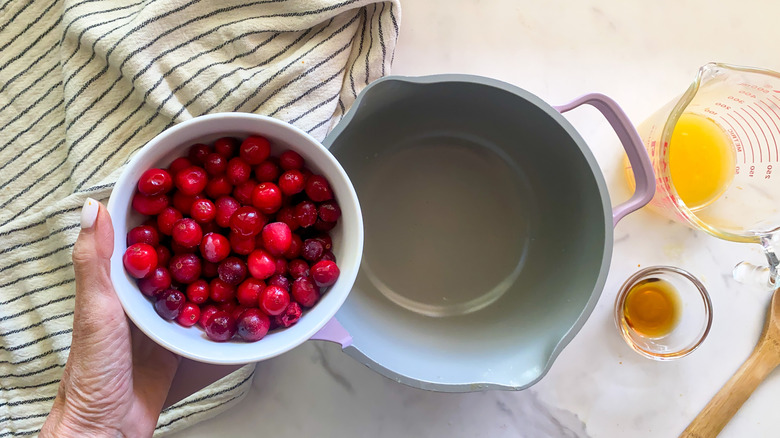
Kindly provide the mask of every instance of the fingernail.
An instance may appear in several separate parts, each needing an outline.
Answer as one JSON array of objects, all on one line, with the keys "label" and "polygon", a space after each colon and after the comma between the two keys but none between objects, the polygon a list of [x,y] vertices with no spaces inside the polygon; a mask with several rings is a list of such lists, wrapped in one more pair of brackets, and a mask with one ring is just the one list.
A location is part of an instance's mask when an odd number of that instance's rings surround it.
[{"label": "fingernail", "polygon": [[80,221],[82,229],[88,229],[92,227],[95,223],[99,210],[99,204],[96,200],[91,198],[87,198],[82,208]]}]

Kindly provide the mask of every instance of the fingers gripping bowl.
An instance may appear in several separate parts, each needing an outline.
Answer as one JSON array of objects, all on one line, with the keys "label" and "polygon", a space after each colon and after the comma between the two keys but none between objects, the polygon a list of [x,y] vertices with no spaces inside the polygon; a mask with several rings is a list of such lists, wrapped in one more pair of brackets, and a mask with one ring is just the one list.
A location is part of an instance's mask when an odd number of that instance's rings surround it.
[{"label": "fingers gripping bowl", "polygon": [[[244,113],[222,113],[199,117],[179,124],[161,133],[140,150],[127,165],[115,186],[108,205],[115,230],[112,263],[112,281],[127,315],[147,336],[171,351],[197,361],[219,364],[241,364],[267,359],[289,350],[309,339],[331,319],[345,300],[357,276],[363,245],[363,227],[360,209],[354,189],[344,170],[328,151],[312,137],[293,126],[272,118]],[[262,135],[271,142],[271,156],[278,156],[283,151],[289,149],[301,155],[310,169],[328,180],[341,209],[341,217],[336,226],[330,233],[333,239],[333,251],[341,272],[336,282],[314,307],[304,312],[298,323],[286,329],[271,332],[259,342],[250,343],[238,342],[216,343],[208,339],[205,333],[197,327],[186,328],[160,318],[149,301],[139,290],[134,278],[127,274],[122,262],[122,256],[127,247],[125,236],[129,230],[143,222],[146,218],[130,207],[140,176],[150,168],[165,168],[175,158],[186,155],[189,147],[196,143],[210,143],[221,137],[245,138],[251,135]]]}]

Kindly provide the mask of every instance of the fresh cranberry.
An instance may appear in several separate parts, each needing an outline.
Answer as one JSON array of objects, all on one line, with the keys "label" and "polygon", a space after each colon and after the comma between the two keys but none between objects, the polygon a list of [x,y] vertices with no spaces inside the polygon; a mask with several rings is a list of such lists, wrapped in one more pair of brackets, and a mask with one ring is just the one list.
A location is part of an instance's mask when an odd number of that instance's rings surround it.
[{"label": "fresh cranberry", "polygon": [[281,255],[290,248],[292,238],[292,234],[288,225],[282,222],[274,222],[266,225],[262,230],[262,236],[264,248],[272,255],[277,257]]},{"label": "fresh cranberry", "polygon": [[206,185],[205,192],[208,197],[212,199],[217,199],[222,196],[229,195],[233,192],[233,184],[231,183],[226,175],[220,175],[210,179]]},{"label": "fresh cranberry", "polygon": [[156,249],[147,243],[136,243],[127,248],[123,256],[123,263],[125,268],[131,276],[139,279],[145,277],[157,267],[158,262]]},{"label": "fresh cranberry", "polygon": [[168,169],[169,174],[173,177],[180,171],[193,165],[193,162],[189,158],[185,157],[179,157],[171,162]]},{"label": "fresh cranberry", "polygon": [[278,180],[281,170],[279,166],[272,158],[261,163],[254,168],[255,176],[257,180],[261,183],[266,182],[273,182]]},{"label": "fresh cranberry", "polygon": [[291,196],[301,192],[304,190],[306,183],[302,173],[297,170],[288,170],[282,174],[279,180],[279,188],[284,195]]},{"label": "fresh cranberry", "polygon": [[230,220],[233,214],[240,208],[240,203],[233,198],[228,196],[224,196],[216,200],[215,204],[216,210],[216,223],[221,227],[230,227]]},{"label": "fresh cranberry", "polygon": [[194,195],[198,194],[204,190],[207,184],[208,180],[206,172],[203,168],[196,166],[191,166],[191,167],[184,169],[176,174],[175,179],[176,186],[184,195]]},{"label": "fresh cranberry", "polygon": [[208,300],[210,293],[209,283],[202,279],[199,279],[194,282],[188,285],[186,289],[186,293],[187,299],[191,302],[199,305],[204,303]]},{"label": "fresh cranberry", "polygon": [[270,328],[270,318],[257,309],[253,308],[243,312],[237,323],[237,333],[244,341],[253,342],[262,339],[268,332]]},{"label": "fresh cranberry", "polygon": [[268,158],[270,154],[270,144],[268,140],[261,136],[254,135],[256,136],[250,136],[241,143],[239,150],[240,157],[245,160],[248,164],[253,165],[259,164]]},{"label": "fresh cranberry", "polygon": [[309,261],[315,261],[319,260],[322,255],[324,251],[324,247],[321,241],[313,239],[308,239],[303,242],[302,254],[303,258]]},{"label": "fresh cranberry", "polygon": [[202,263],[202,269],[201,276],[206,279],[210,279],[214,278],[218,276],[218,265],[219,264],[205,260]]},{"label": "fresh cranberry", "polygon": [[337,280],[341,272],[335,262],[326,260],[321,260],[310,267],[311,276],[318,287],[327,287],[333,285]]},{"label": "fresh cranberry", "polygon": [[323,233],[316,236],[312,238],[322,243],[323,244],[323,248],[326,252],[327,251],[332,249],[332,239],[330,235],[326,233]]},{"label": "fresh cranberry", "polygon": [[173,180],[170,174],[166,171],[162,169],[153,168],[144,172],[141,176],[138,182],[138,190],[143,194],[149,196],[163,194],[169,192],[173,187]]},{"label": "fresh cranberry", "polygon": [[203,166],[208,175],[213,176],[217,176],[221,175],[225,173],[227,168],[227,159],[220,154],[216,153],[210,153],[205,159]]},{"label": "fresh cranberry", "polygon": [[175,224],[179,220],[183,218],[183,215],[176,209],[172,207],[167,207],[161,211],[157,217],[157,224],[159,231],[163,234],[167,235],[171,235]]},{"label": "fresh cranberry", "polygon": [[276,325],[286,328],[291,326],[298,322],[302,315],[302,311],[301,307],[298,303],[293,301],[287,307],[282,314],[278,315],[274,318]]},{"label": "fresh cranberry", "polygon": [[280,315],[290,303],[290,296],[286,290],[278,286],[270,285],[265,288],[260,295],[259,300],[259,308],[265,313],[270,316]]},{"label": "fresh cranberry", "polygon": [[162,245],[158,245],[160,246],[155,247],[157,253],[158,261],[158,266],[168,266],[170,259],[172,255],[170,250],[166,247]]},{"label": "fresh cranberry", "polygon": [[306,183],[305,192],[310,199],[315,202],[321,202],[329,200],[333,198],[333,194],[328,182],[323,176],[317,175],[313,175],[307,179]]},{"label": "fresh cranberry", "polygon": [[294,213],[295,209],[291,206],[283,206],[278,212],[276,216],[276,221],[283,222],[288,225],[291,231],[294,231],[300,227],[300,226],[295,217]]},{"label": "fresh cranberry", "polygon": [[286,259],[282,257],[279,257],[276,261],[276,266],[275,275],[281,275],[285,276],[289,273],[288,268],[288,263]]},{"label": "fresh cranberry", "polygon": [[230,225],[231,231],[241,236],[248,237],[254,236],[261,232],[263,226],[267,220],[258,210],[253,207],[248,206],[244,206],[235,211],[230,220]]},{"label": "fresh cranberry", "polygon": [[299,259],[293,259],[288,264],[288,269],[290,276],[294,279],[305,277],[309,276],[309,266],[307,262],[303,260]]},{"label": "fresh cranberry", "polygon": [[216,208],[212,201],[204,198],[196,200],[193,204],[190,212],[190,216],[196,221],[200,223],[207,223],[212,221],[216,216]]},{"label": "fresh cranberry", "polygon": [[245,306],[238,304],[232,312],[230,312],[232,317],[237,321],[238,321],[239,317],[250,307],[246,306]]},{"label": "fresh cranberry", "polygon": [[189,284],[195,281],[200,277],[201,271],[201,261],[195,254],[176,254],[171,259],[169,265],[169,270],[173,280],[183,284]]},{"label": "fresh cranberry", "polygon": [[222,311],[224,311],[232,315],[239,306],[237,302],[233,299],[228,299],[230,300],[220,303],[217,304],[217,308]]},{"label": "fresh cranberry", "polygon": [[228,180],[235,185],[240,184],[249,180],[251,176],[252,168],[247,162],[240,158],[236,157],[231,159],[228,163],[226,173]]},{"label": "fresh cranberry", "polygon": [[264,182],[256,186],[252,195],[252,204],[265,214],[272,214],[279,210],[282,204],[282,194],[278,186],[270,182]]},{"label": "fresh cranberry", "polygon": [[304,159],[297,152],[290,150],[286,150],[280,154],[279,159],[279,163],[281,168],[285,170],[298,170],[302,168],[304,163]]},{"label": "fresh cranberry", "polygon": [[208,321],[213,315],[220,310],[213,304],[209,304],[201,308],[201,315],[198,323],[201,327],[205,327]]},{"label": "fresh cranberry", "polygon": [[165,267],[159,266],[143,278],[138,280],[138,286],[141,292],[146,296],[153,297],[171,286],[171,277],[168,271]]},{"label": "fresh cranberry", "polygon": [[231,248],[230,243],[226,237],[220,234],[212,232],[205,235],[200,243],[200,252],[204,259],[213,263],[217,263],[225,259],[230,254]]},{"label": "fresh cranberry", "polygon": [[184,246],[179,243],[175,241],[170,241],[170,247],[174,254],[193,254],[198,251],[198,246],[188,247],[189,246]]},{"label": "fresh cranberry", "polygon": [[266,285],[271,285],[280,287],[284,289],[289,292],[290,291],[291,283],[287,276],[282,274],[275,274],[269,278]]},{"label": "fresh cranberry", "polygon": [[218,269],[219,278],[223,281],[231,285],[236,286],[240,284],[247,276],[247,268],[245,263],[237,257],[228,257],[219,264]]},{"label": "fresh cranberry", "polygon": [[247,255],[251,253],[256,247],[256,238],[252,236],[243,236],[238,234],[231,231],[229,236],[230,245],[234,253],[241,255]]},{"label": "fresh cranberry", "polygon": [[236,289],[233,285],[229,284],[218,278],[216,278],[210,281],[209,288],[209,296],[211,300],[218,303],[223,302],[229,301],[235,298],[236,293]]},{"label": "fresh cranberry", "polygon": [[318,217],[317,207],[313,202],[309,201],[304,201],[295,206],[294,216],[299,225],[304,228],[309,227],[315,224]]},{"label": "fresh cranberry", "polygon": [[185,247],[193,247],[199,245],[203,236],[201,227],[196,221],[190,218],[184,218],[178,220],[174,225],[172,232],[173,241]]},{"label": "fresh cranberry", "polygon": [[322,221],[327,222],[335,222],[339,219],[341,215],[341,211],[337,203],[333,200],[328,200],[320,204],[318,210],[319,217]]},{"label": "fresh cranberry", "polygon": [[274,258],[267,252],[261,249],[257,249],[249,254],[247,263],[249,271],[253,277],[263,280],[268,278],[275,273],[276,265]]},{"label": "fresh cranberry", "polygon": [[328,232],[332,230],[336,226],[336,222],[327,222],[320,220],[322,219],[317,219],[317,220],[314,225],[314,228],[319,231],[326,232]]},{"label": "fresh cranberry", "polygon": [[191,161],[197,165],[202,165],[205,161],[206,157],[212,152],[211,148],[207,145],[198,143],[191,146],[189,150],[188,156]]},{"label": "fresh cranberry", "polygon": [[253,307],[257,306],[259,302],[259,297],[266,285],[263,281],[252,277],[249,277],[240,284],[237,289],[236,296],[238,301],[242,306]]},{"label": "fresh cranberry", "polygon": [[154,304],[154,307],[157,312],[163,319],[170,320],[177,318],[185,304],[185,296],[178,290],[169,288],[162,292],[157,298]]},{"label": "fresh cranberry", "polygon": [[235,186],[232,195],[238,201],[243,204],[252,204],[252,196],[255,188],[258,184],[253,180],[249,180]]},{"label": "fresh cranberry", "polygon": [[139,213],[150,216],[159,214],[162,211],[167,207],[170,201],[167,195],[163,194],[148,196],[137,192],[132,199],[132,208]]},{"label": "fresh cranberry", "polygon": [[217,153],[228,159],[234,156],[236,152],[238,143],[236,139],[231,137],[222,137],[224,138],[217,139],[214,144],[214,148]]},{"label": "fresh cranberry", "polygon": [[203,197],[200,195],[187,195],[180,191],[176,191],[173,196],[173,207],[182,212],[190,212],[195,201]]},{"label": "fresh cranberry", "polygon": [[293,282],[292,289],[292,295],[296,302],[297,302],[304,307],[312,307],[319,300],[320,296],[318,289],[310,278],[306,277],[300,277]]},{"label": "fresh cranberry", "polygon": [[297,234],[293,233],[292,236],[290,248],[286,251],[283,255],[286,259],[291,260],[299,257],[300,256],[303,244],[302,238]]},{"label": "fresh cranberry", "polygon": [[328,250],[327,250],[325,251],[324,251],[322,257],[321,255],[320,261],[324,260],[336,262],[336,258],[333,252]]},{"label": "fresh cranberry", "polygon": [[230,340],[235,334],[237,329],[236,322],[229,313],[221,310],[215,312],[208,318],[204,327],[207,335],[212,341],[223,342]]},{"label": "fresh cranberry", "polygon": [[160,237],[157,228],[149,225],[142,225],[135,227],[128,232],[126,239],[126,244],[129,246],[138,243],[146,243],[150,245],[155,246],[159,244]]},{"label": "fresh cranberry", "polygon": [[201,312],[199,307],[195,304],[188,302],[184,304],[184,305],[176,319],[177,322],[184,327],[190,327],[196,324],[199,320]]}]

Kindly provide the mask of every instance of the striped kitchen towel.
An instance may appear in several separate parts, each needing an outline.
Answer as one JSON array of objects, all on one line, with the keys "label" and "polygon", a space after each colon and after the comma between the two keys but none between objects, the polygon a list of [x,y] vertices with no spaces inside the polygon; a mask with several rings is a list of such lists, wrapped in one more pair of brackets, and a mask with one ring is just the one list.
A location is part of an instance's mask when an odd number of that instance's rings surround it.
[{"label": "striped kitchen towel", "polygon": [[[74,289],[71,250],[79,230],[79,210],[87,196],[106,201],[119,173],[132,154],[164,129],[189,118],[209,112],[236,111],[260,113],[290,122],[322,140],[366,84],[390,71],[401,12],[398,0],[307,0],[0,0],[0,437],[37,435],[53,402],[71,341]],[[166,410],[160,418],[156,434],[163,435],[214,415],[250,389],[254,366],[248,366]]]}]

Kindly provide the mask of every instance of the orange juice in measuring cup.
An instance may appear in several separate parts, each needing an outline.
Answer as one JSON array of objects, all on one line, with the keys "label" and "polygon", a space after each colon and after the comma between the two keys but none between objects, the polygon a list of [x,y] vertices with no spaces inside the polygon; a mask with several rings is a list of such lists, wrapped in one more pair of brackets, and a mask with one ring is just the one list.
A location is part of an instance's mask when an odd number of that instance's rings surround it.
[{"label": "orange juice in measuring cup", "polygon": [[773,71],[713,63],[701,67],[694,81],[681,97],[667,104],[638,127],[653,164],[657,180],[656,194],[651,204],[652,208],[666,216],[707,232],[717,237],[733,241],[762,243],[767,250],[773,279],[779,279],[775,249],[780,238],[780,177],[780,74]]}]

